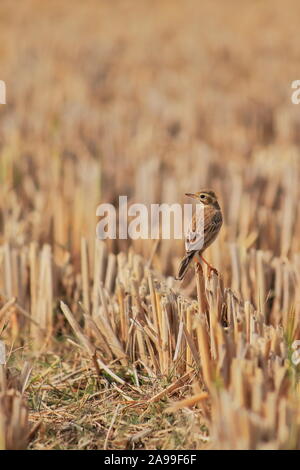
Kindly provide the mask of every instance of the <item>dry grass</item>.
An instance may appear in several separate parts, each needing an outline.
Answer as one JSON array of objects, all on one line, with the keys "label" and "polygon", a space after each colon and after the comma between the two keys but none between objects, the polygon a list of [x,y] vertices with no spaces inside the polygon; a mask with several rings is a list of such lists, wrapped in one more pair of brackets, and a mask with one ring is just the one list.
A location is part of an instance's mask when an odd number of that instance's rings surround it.
[{"label": "dry grass", "polygon": [[[0,447],[46,449],[122,449],[127,448],[172,449],[294,449],[300,447],[299,370],[291,361],[292,342],[300,337],[300,306],[299,119],[298,108],[290,102],[290,82],[297,78],[298,2],[287,1],[284,8],[276,1],[240,3],[231,0],[222,9],[216,1],[159,2],[141,1],[75,1],[71,10],[57,1],[42,3],[30,0],[14,9],[9,0],[0,3],[0,79],[7,83],[7,105],[0,107],[0,338],[5,342],[9,359],[0,376]],[[96,208],[101,201],[115,203],[119,195],[128,194],[129,202],[184,202],[183,194],[206,186],[213,187],[219,196],[225,220],[220,236],[206,254],[222,275],[209,277],[201,268],[180,285],[173,277],[184,249],[181,241],[116,240],[105,243],[95,240]]]}]

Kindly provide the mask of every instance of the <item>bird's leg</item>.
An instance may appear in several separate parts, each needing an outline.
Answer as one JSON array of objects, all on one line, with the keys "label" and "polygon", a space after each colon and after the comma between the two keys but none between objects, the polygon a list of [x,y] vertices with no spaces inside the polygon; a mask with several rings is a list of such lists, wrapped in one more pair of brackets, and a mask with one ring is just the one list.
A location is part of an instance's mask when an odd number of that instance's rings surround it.
[{"label": "bird's leg", "polygon": [[196,272],[199,272],[202,267],[199,259],[197,259],[198,254],[196,254],[194,258]]},{"label": "bird's leg", "polygon": [[209,263],[205,260],[201,254],[199,254],[200,259],[208,266],[208,276],[210,277],[211,270],[212,271],[218,276],[219,273],[218,272],[216,268],[215,268]]}]

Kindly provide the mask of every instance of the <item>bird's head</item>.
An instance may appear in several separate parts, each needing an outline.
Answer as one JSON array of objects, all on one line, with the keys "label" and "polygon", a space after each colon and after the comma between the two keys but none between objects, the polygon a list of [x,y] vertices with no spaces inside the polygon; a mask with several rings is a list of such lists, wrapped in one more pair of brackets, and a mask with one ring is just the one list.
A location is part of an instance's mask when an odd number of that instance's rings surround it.
[{"label": "bird's head", "polygon": [[216,207],[219,207],[218,201],[214,191],[210,190],[203,190],[195,193],[185,193],[186,196],[196,199],[198,203],[199,202],[205,205],[212,205]]}]

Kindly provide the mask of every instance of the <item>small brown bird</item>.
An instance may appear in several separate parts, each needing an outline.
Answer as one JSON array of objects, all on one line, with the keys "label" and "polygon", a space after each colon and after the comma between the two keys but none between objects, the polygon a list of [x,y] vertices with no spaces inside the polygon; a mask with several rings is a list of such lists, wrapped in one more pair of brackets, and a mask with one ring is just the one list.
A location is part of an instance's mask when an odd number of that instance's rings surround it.
[{"label": "small brown bird", "polygon": [[196,199],[198,203],[202,204],[204,211],[200,211],[200,216],[196,212],[192,218],[191,227],[186,236],[185,241],[186,255],[181,262],[176,280],[182,280],[185,275],[188,268],[195,255],[198,254],[201,260],[207,264],[210,270],[212,270],[217,273],[217,270],[210,265],[201,255],[216,238],[220,230],[223,221],[221,209],[216,196],[214,192],[210,190],[203,190],[194,194],[190,193],[186,193],[185,195]]}]

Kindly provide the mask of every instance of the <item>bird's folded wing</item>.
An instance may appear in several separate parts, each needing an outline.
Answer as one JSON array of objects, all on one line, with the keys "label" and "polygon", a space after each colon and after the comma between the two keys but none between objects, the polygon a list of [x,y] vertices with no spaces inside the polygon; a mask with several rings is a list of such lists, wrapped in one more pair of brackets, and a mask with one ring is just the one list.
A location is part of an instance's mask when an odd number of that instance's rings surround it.
[{"label": "bird's folded wing", "polygon": [[216,236],[219,231],[222,224],[222,215],[220,211],[214,211],[212,214],[211,210],[204,210],[199,213],[194,214],[189,228],[186,234],[185,244],[186,252],[197,251],[203,250],[210,245],[210,243],[214,240]]}]

